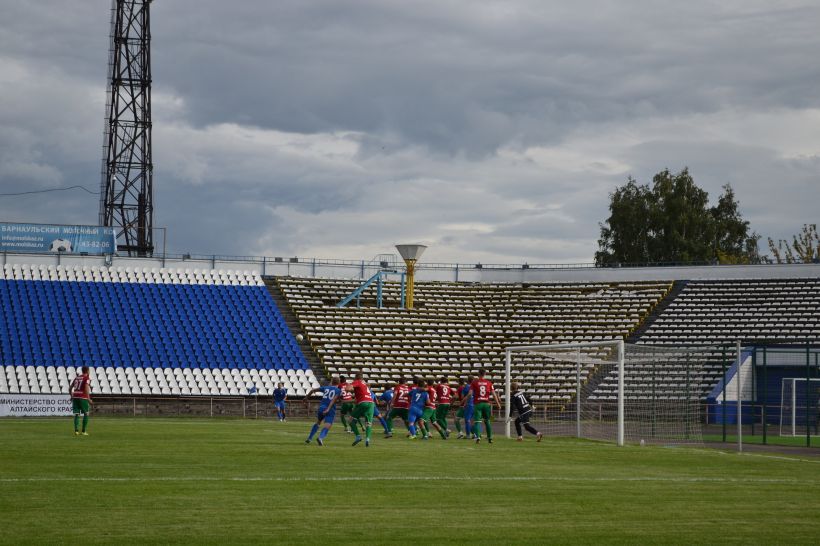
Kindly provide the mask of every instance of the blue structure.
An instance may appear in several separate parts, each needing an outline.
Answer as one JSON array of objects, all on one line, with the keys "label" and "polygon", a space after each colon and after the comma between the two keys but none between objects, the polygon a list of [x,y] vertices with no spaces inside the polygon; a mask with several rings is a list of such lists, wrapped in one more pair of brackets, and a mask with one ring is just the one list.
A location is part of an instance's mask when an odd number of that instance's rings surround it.
[{"label": "blue structure", "polygon": [[308,365],[297,343],[272,299],[264,286],[106,282],[0,280],[0,366],[76,366],[154,368],[231,368],[305,370]]},{"label": "blue structure", "polygon": [[[820,353],[815,346],[801,347],[797,345],[762,345],[751,347],[743,351],[742,358],[752,375],[753,391],[745,395],[742,404],[742,424],[759,423],[763,421],[771,425],[778,425],[781,417],[782,389],[784,379],[795,378],[802,380],[820,378]],[[725,375],[715,386],[707,397],[708,413],[708,422],[714,424],[737,424],[737,402],[734,396],[729,396],[724,404],[723,395],[724,385],[728,385],[738,373],[737,363],[733,363],[726,371]],[[816,392],[808,392],[804,389],[811,386],[806,382],[801,382],[802,387],[797,393],[799,404],[806,407],[805,400],[809,400],[810,414],[815,417]],[[805,412],[800,415],[805,422],[806,417]]]},{"label": "blue structure", "polygon": [[405,281],[405,274],[390,270],[381,270],[365,281],[350,294],[340,301],[337,305],[338,308],[343,308],[355,298],[357,302],[357,307],[360,307],[360,299],[361,295],[373,282],[377,282],[377,292],[376,299],[378,308],[383,308],[383,286],[385,278],[390,274],[401,275],[401,308],[405,308],[405,296],[406,292]]}]

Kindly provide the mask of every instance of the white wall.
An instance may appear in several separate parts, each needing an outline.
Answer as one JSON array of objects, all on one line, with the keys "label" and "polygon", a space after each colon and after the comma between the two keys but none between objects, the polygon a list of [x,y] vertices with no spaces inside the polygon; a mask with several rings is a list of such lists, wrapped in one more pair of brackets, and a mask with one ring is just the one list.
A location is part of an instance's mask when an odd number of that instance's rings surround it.
[{"label": "white wall", "polygon": [[[740,388],[741,396],[742,401],[754,400],[754,378],[751,354],[747,354],[741,364],[739,372],[735,374],[726,386],[726,402],[735,402],[737,399],[738,388]],[[723,397],[722,392],[718,398],[722,403]]]},{"label": "white wall", "polygon": [[[650,280],[767,279],[778,278],[820,278],[820,264],[733,266],[690,266],[630,268],[604,268],[572,266],[531,266],[525,269],[520,266],[476,268],[475,264],[440,264],[433,265],[421,263],[416,266],[416,279],[421,281],[517,283],[528,282],[616,282]],[[287,257],[277,262],[275,258],[253,258],[241,259],[213,258],[183,259],[178,256],[165,258],[135,258],[112,256],[109,265],[155,268],[247,270],[265,275],[367,279],[378,270],[371,262],[359,262],[336,260],[303,260],[291,263]],[[0,267],[7,263],[81,265],[106,265],[106,258],[99,256],[0,253]]]},{"label": "white wall", "polygon": [[506,270],[482,269],[481,282],[544,282],[551,281],[615,282],[645,280],[712,280],[745,279],[800,278],[820,278],[820,264],[779,264],[781,265],[699,266],[683,266],[624,268],[600,268],[526,269],[521,268]]}]

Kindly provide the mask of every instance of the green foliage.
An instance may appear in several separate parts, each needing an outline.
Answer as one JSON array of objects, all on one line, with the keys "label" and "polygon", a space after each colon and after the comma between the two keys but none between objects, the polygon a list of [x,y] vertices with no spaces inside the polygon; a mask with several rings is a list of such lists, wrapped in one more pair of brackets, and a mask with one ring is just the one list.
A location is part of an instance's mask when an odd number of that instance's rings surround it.
[{"label": "green foliage", "polygon": [[626,185],[617,189],[611,194],[610,217],[605,225],[601,225],[601,237],[599,241],[600,250],[596,254],[596,263],[600,265],[608,265],[615,262],[638,263],[651,261],[649,244],[650,234],[650,217],[652,212],[653,200],[652,193],[647,186],[638,185],[636,181],[630,177]]},{"label": "green foliage", "polygon": [[709,208],[708,193],[696,185],[688,170],[684,168],[681,172],[674,174],[667,169],[655,175],[651,186],[638,184],[631,176],[625,185],[616,189],[611,195],[610,216],[600,227],[599,249],[594,258],[598,266],[655,262],[663,263],[690,262],[750,263],[758,261],[757,244],[759,235],[749,232],[749,222],[743,220],[732,187],[726,184],[716,206]]},{"label": "green foliage", "polygon": [[409,441],[399,435],[387,441],[376,434],[372,447],[350,447],[351,436],[334,427],[324,448],[302,443],[310,424],[304,421],[112,418],[92,418],[89,437],[74,437],[70,419],[0,419],[3,461],[0,467],[0,514],[4,514],[0,544],[351,544],[399,542],[497,544],[692,544],[721,541],[742,544],[816,544],[820,527],[820,465],[810,456],[792,457],[726,454],[704,449],[626,446],[555,438],[519,443],[499,436],[493,445],[460,440]]},{"label": "green foliage", "polygon": [[776,245],[772,238],[768,238],[768,244],[774,260],[777,263],[811,263],[820,259],[820,235],[818,235],[817,224],[805,224],[799,234],[793,236],[791,244],[781,238]]},{"label": "green foliage", "polygon": [[756,232],[749,233],[749,222],[743,219],[738,209],[738,203],[735,197],[734,191],[730,185],[726,183],[723,187],[724,192],[720,197],[717,205],[710,210],[714,222],[715,248],[716,257],[721,264],[741,264],[758,263],[762,260],[758,250],[758,242],[760,237]]}]

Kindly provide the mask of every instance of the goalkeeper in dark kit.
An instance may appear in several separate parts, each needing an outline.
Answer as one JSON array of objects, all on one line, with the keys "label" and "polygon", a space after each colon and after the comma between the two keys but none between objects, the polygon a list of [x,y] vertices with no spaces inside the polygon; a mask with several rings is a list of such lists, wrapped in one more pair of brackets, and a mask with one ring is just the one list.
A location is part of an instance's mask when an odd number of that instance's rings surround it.
[{"label": "goalkeeper in dark kit", "polygon": [[514,421],[517,434],[517,441],[523,441],[522,425],[529,432],[536,436],[539,443],[544,435],[533,427],[529,422],[534,409],[527,395],[520,388],[520,384],[516,382],[511,383],[512,393],[512,407],[518,415]]}]

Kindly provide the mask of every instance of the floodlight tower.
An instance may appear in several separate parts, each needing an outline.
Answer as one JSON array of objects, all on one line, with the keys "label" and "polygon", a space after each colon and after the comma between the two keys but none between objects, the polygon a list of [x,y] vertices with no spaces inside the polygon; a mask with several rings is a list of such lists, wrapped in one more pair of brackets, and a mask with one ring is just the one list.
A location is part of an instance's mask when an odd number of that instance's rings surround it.
[{"label": "floodlight tower", "polygon": [[413,309],[414,301],[414,273],[415,265],[427,246],[420,244],[401,244],[395,246],[404,260],[406,265],[406,309]]},{"label": "floodlight tower", "polygon": [[100,226],[114,226],[118,243],[117,250],[124,251],[133,256],[149,256],[153,254],[153,205],[151,127],[150,8],[151,0],[112,0],[111,33],[111,46],[109,58],[109,78],[99,216]]}]

